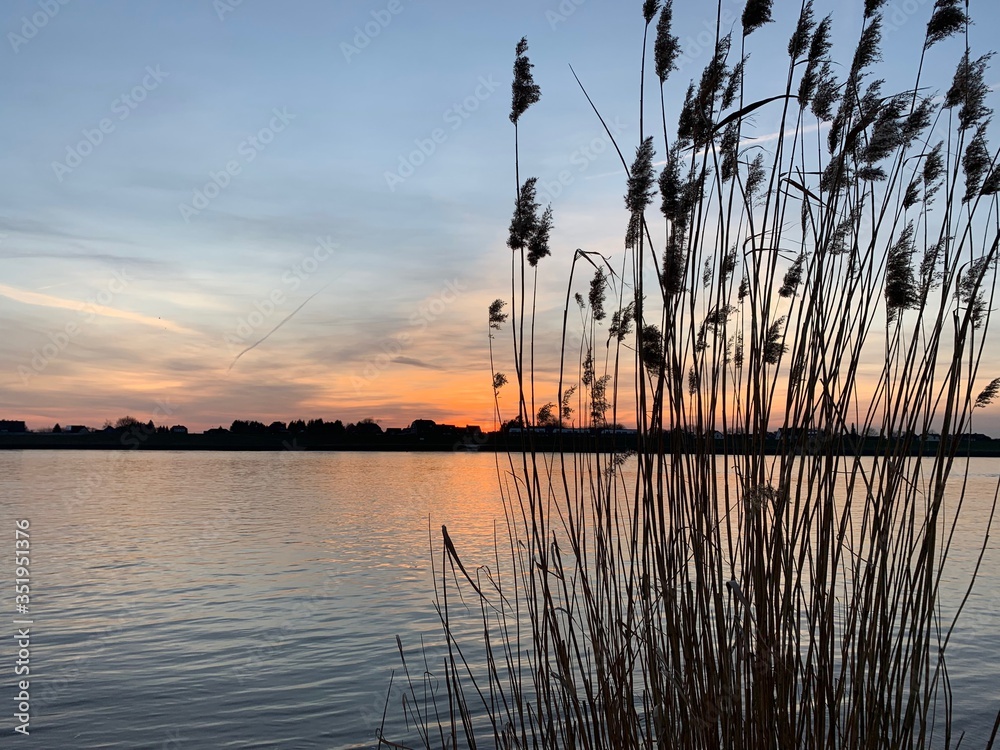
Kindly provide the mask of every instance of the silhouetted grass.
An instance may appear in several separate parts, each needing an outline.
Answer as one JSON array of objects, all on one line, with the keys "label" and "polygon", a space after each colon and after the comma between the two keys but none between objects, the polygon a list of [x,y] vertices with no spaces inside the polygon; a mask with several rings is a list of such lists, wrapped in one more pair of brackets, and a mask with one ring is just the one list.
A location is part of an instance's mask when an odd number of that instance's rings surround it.
[{"label": "silhouetted grass", "polygon": [[[771,2],[749,0],[736,38],[719,29],[714,55],[679,107],[668,107],[661,91],[680,50],[671,30],[671,3],[647,2],[634,12],[655,34],[651,49],[643,36],[640,113],[650,86],[660,84],[658,138],[641,126],[634,159],[627,164],[625,255],[620,268],[592,250],[576,250],[565,301],[559,383],[540,421],[599,428],[633,420],[639,433],[637,454],[540,454],[524,430],[522,450],[497,460],[507,517],[491,561],[457,549],[444,529],[437,596],[448,653],[410,680],[406,709],[426,747],[595,748],[956,747],[946,648],[962,606],[944,606],[940,586],[965,491],[958,439],[1000,387],[978,371],[991,321],[999,233],[997,152],[987,146],[986,62],[963,44],[968,21],[963,3],[937,0],[922,49],[892,51],[912,58],[918,73],[911,89],[890,94],[878,76],[882,2],[866,0],[858,44],[849,65],[831,60],[830,22],[805,3],[791,32],[784,88],[747,102],[744,61],[755,30],[771,21]],[[533,178],[522,181],[520,164],[511,233],[511,298],[490,307],[491,358],[504,361],[492,333],[510,324],[514,377],[494,372],[494,393],[514,392],[520,423],[536,421],[534,306],[538,262],[546,257],[553,215],[538,205]],[[517,129],[539,96],[523,39],[516,50],[511,120]],[[780,114],[777,138],[755,145],[752,114]],[[956,53],[959,61],[953,80],[923,80]],[[877,435],[881,450],[863,458],[856,435]],[[778,454],[765,454],[766,434],[781,428]],[[584,294],[575,292],[581,267],[596,273]],[[653,55],[654,81],[644,80],[648,56]],[[575,306],[583,324],[568,324]]]}]

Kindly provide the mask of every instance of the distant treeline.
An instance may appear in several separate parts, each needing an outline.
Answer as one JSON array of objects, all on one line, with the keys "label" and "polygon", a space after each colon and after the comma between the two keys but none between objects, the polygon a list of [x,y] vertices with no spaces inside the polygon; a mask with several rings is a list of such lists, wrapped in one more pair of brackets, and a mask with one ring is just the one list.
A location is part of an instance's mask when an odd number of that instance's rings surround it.
[{"label": "distant treeline", "polygon": [[703,452],[738,454],[781,453],[792,455],[841,454],[867,455],[892,453],[932,455],[941,451],[981,456],[1000,456],[1000,441],[980,433],[951,436],[944,441],[936,434],[861,435],[854,431],[836,434],[804,429],[779,430],[758,435],[735,433],[707,432],[701,435],[679,429],[648,432],[641,440],[636,430],[616,424],[597,428],[574,428],[555,425],[525,427],[519,419],[504,423],[498,431],[484,432],[476,425],[456,426],[419,418],[405,428],[391,427],[384,429],[371,418],[345,424],[340,420],[315,419],[265,423],[255,420],[234,420],[228,428],[216,427],[199,434],[189,434],[185,425],[164,426],[125,417],[94,430],[77,424],[62,429],[58,424],[52,431],[27,432],[23,422],[2,422],[8,429],[0,429],[0,448],[59,448],[213,450],[521,450],[548,452],[604,451],[608,452],[663,451],[675,454]]},{"label": "distant treeline", "polygon": [[[366,436],[383,434],[383,429],[372,419],[363,419],[356,423],[345,424],[339,419],[332,422],[319,418],[306,421],[301,419],[288,422],[275,421],[267,425],[255,420],[234,420],[228,429],[230,433],[240,435],[289,434],[339,436],[353,435]],[[223,427],[206,431],[206,434],[223,431]]]}]

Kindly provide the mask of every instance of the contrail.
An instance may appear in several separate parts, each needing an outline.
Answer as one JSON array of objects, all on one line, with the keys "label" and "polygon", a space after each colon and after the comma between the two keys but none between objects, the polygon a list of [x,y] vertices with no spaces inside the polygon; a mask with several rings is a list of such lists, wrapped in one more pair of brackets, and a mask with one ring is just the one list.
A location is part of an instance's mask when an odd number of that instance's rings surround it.
[{"label": "contrail", "polygon": [[279,329],[295,315],[312,299],[327,288],[330,284],[327,284],[304,300],[301,304],[290,313],[265,335],[254,343],[246,348],[237,355],[227,369],[227,373],[231,370],[238,360],[245,354],[255,348],[266,340]]}]

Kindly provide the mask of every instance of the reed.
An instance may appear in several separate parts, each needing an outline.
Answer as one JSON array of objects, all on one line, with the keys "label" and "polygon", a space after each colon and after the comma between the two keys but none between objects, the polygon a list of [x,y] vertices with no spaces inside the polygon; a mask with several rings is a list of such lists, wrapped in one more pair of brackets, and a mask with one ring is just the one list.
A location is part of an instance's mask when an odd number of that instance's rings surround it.
[{"label": "reed", "polygon": [[[890,94],[879,77],[883,1],[865,0],[862,26],[849,67],[831,60],[830,17],[818,18],[812,2],[803,3],[790,35],[784,88],[750,100],[746,62],[755,30],[772,21],[770,0],[748,0],[736,37],[718,28],[715,52],[679,107],[661,95],[681,50],[672,30],[672,2],[645,1],[635,19],[644,25],[638,109],[645,115],[650,86],[661,88],[655,136],[642,123],[633,159],[622,159],[627,185],[623,253],[614,261],[590,249],[576,250],[564,304],[562,349],[554,400],[538,408],[533,341],[537,268],[547,255],[553,220],[515,156],[515,211],[510,227],[511,295],[489,308],[491,361],[503,362],[498,331],[509,328],[514,378],[494,370],[497,417],[513,388],[517,423],[590,428],[591,451],[542,453],[532,429],[508,435],[515,448],[497,459],[506,512],[492,560],[470,559],[443,529],[436,589],[445,649],[421,678],[411,673],[406,711],[425,747],[624,748],[956,747],[946,648],[966,599],[944,603],[942,581],[965,492],[962,435],[972,430],[974,412],[996,396],[1000,381],[980,372],[991,321],[1000,230],[998,154],[988,145],[987,62],[967,47],[968,7],[957,0],[938,0],[931,10],[923,49],[910,51],[917,73],[911,89]],[[523,137],[526,111],[541,99],[523,39],[516,47],[511,120]],[[635,423],[635,450],[606,451],[597,432],[622,421]],[[752,115],[780,113],[777,139],[755,144]],[[924,81],[948,53],[958,53],[952,80]]]}]

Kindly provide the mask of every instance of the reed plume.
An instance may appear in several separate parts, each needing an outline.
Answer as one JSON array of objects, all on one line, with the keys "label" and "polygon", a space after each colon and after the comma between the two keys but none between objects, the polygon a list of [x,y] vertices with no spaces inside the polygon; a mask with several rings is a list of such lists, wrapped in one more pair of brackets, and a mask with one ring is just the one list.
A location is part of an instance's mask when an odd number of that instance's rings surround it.
[{"label": "reed plume", "polygon": [[[580,748],[876,748],[969,746],[956,724],[947,649],[981,565],[997,500],[989,504],[978,561],[958,585],[952,581],[952,542],[964,507],[973,416],[1000,394],[1000,379],[986,372],[1000,238],[997,152],[989,147],[988,54],[976,57],[964,46],[943,102],[925,93],[924,56],[939,55],[970,22],[967,4],[937,0],[921,46],[913,51],[916,79],[906,91],[888,92],[877,71],[882,56],[883,0],[864,0],[862,25],[843,81],[834,74],[831,15],[815,21],[813,1],[802,2],[788,44],[783,87],[749,102],[747,81],[761,74],[744,48],[753,32],[772,21],[772,2],[748,0],[736,44],[722,27],[707,66],[670,114],[661,95],[663,169],[655,174],[657,139],[641,130],[632,164],[623,163],[628,219],[618,260],[587,247],[575,250],[565,297],[561,351],[542,355],[559,364],[558,384],[535,383],[534,337],[525,338],[525,267],[549,254],[553,213],[537,203],[534,177],[522,183],[515,152],[517,191],[508,244],[513,255],[510,307],[518,408],[497,466],[505,512],[492,556],[459,548],[445,530],[435,586],[447,654],[426,673],[416,742],[425,747]],[[652,53],[661,94],[681,50],[672,30],[672,4],[642,3],[644,30],[659,13]],[[516,47],[511,119],[515,126],[538,97],[524,39]],[[754,119],[765,114],[779,126],[770,141],[754,142]],[[508,323],[498,299],[487,314],[489,335]],[[990,748],[1000,725],[1000,713],[977,738]],[[541,409],[534,408],[535,388],[553,389]],[[578,263],[595,270],[589,281],[576,274]],[[494,369],[494,394],[507,379]],[[580,321],[567,323],[574,299]],[[419,683],[410,675],[409,706]]]}]

